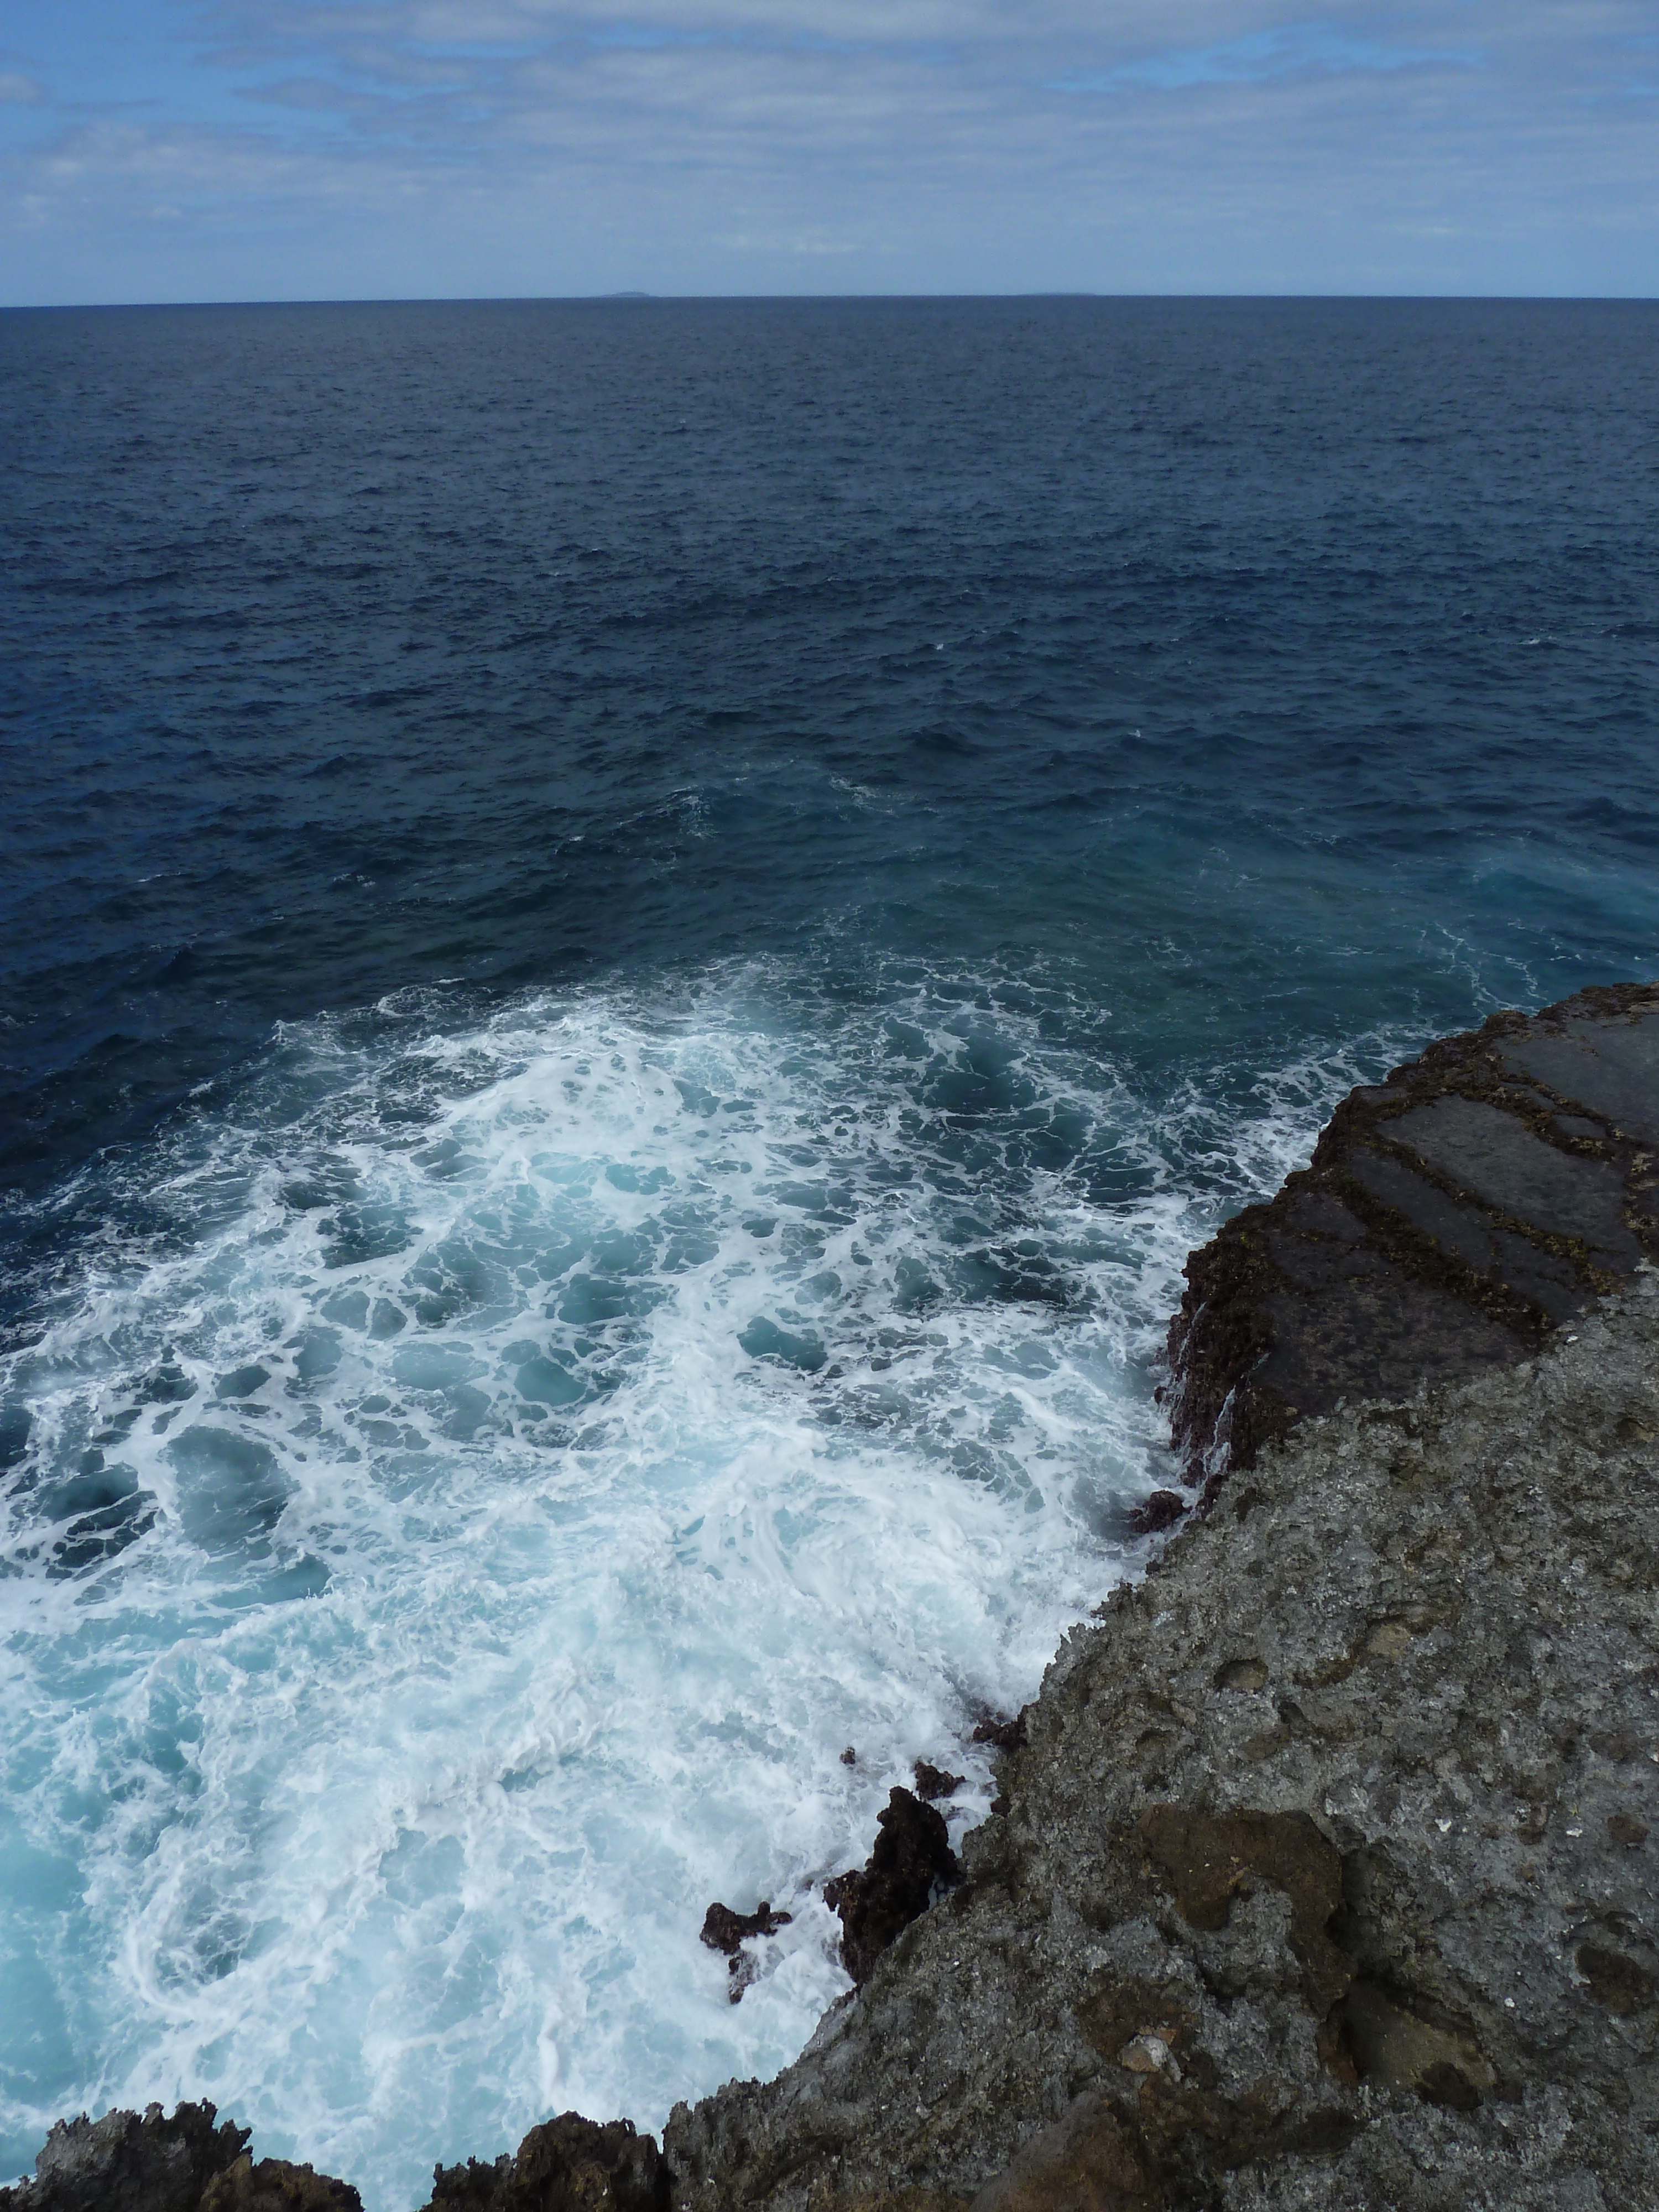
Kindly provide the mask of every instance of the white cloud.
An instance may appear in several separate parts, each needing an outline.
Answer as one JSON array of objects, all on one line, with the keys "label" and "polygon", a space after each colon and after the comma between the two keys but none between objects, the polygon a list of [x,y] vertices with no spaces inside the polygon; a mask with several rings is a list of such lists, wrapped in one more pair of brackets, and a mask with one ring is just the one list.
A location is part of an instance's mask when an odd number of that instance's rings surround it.
[{"label": "white cloud", "polygon": [[40,87],[31,78],[17,71],[0,71],[0,102],[22,104],[39,102],[43,97]]},{"label": "white cloud", "polygon": [[1262,0],[211,0],[174,109],[121,130],[64,118],[58,140],[0,162],[0,202],[57,234],[67,256],[143,233],[145,209],[167,206],[170,236],[259,234],[261,283],[346,291],[839,287],[896,289],[1555,289],[1605,266],[1624,289],[1659,288],[1659,185],[1651,102],[1608,94],[1646,70],[1651,9],[1633,0],[1419,0],[1276,10]]}]

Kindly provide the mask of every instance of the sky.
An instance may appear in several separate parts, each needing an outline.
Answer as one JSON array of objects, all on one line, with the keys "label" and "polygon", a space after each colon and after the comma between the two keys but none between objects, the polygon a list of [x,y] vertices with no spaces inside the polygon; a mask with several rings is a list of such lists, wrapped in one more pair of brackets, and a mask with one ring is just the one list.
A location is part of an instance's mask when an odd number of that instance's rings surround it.
[{"label": "sky", "polygon": [[1659,294],[1659,0],[1433,0],[1374,7],[1293,0],[6,0],[0,10],[0,305],[202,300],[577,295],[636,289],[666,295],[1080,292],[1635,295]]}]

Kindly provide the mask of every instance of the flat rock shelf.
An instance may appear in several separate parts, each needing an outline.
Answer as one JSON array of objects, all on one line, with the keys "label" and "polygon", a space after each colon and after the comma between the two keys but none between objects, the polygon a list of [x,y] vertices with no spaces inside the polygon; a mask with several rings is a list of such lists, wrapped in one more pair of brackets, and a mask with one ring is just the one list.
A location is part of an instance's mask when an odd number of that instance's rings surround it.
[{"label": "flat rock shelf", "polygon": [[[1659,2211],[1659,1285],[1650,1192],[1659,1129],[1659,988],[1585,994],[1533,1019],[1503,1015],[1344,1102],[1305,1172],[1196,1254],[1173,1339],[1176,1442],[1205,1501],[1148,1571],[1067,1637],[1032,1705],[1000,1733],[999,1811],[964,1840],[957,1880],[941,1878],[786,2073],[675,2110],[662,2142],[567,2114],[533,2130],[516,2155],[439,2172],[432,2206],[486,2212],[1036,2212]],[[185,2106],[56,2129],[33,2181],[0,2193],[3,2212],[351,2210],[356,2192],[305,2168],[250,2158],[243,2130]]]}]

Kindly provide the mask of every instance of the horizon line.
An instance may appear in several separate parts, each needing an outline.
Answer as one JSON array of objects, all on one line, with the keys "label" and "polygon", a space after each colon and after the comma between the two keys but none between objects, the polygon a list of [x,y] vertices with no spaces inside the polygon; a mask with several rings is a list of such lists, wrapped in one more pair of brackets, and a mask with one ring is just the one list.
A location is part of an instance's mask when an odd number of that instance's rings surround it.
[{"label": "horizon line", "polygon": [[1306,291],[1142,291],[1047,288],[1028,291],[662,293],[633,289],[570,293],[286,295],[268,296],[0,301],[0,314],[99,313],[334,307],[803,305],[950,304],[1055,301],[1194,304],[1547,305],[1656,305],[1659,292],[1608,292],[1605,293],[1439,291],[1413,292]]}]

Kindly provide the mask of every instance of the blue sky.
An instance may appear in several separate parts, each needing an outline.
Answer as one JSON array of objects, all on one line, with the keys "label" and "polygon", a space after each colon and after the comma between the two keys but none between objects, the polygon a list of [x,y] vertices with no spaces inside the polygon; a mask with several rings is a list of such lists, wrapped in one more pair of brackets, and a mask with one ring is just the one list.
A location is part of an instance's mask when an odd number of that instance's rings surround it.
[{"label": "blue sky", "polygon": [[1659,0],[1425,0],[1401,6],[1276,6],[1261,0],[9,0],[0,16],[0,302],[580,294],[1084,290],[1637,294],[1659,293]]}]

